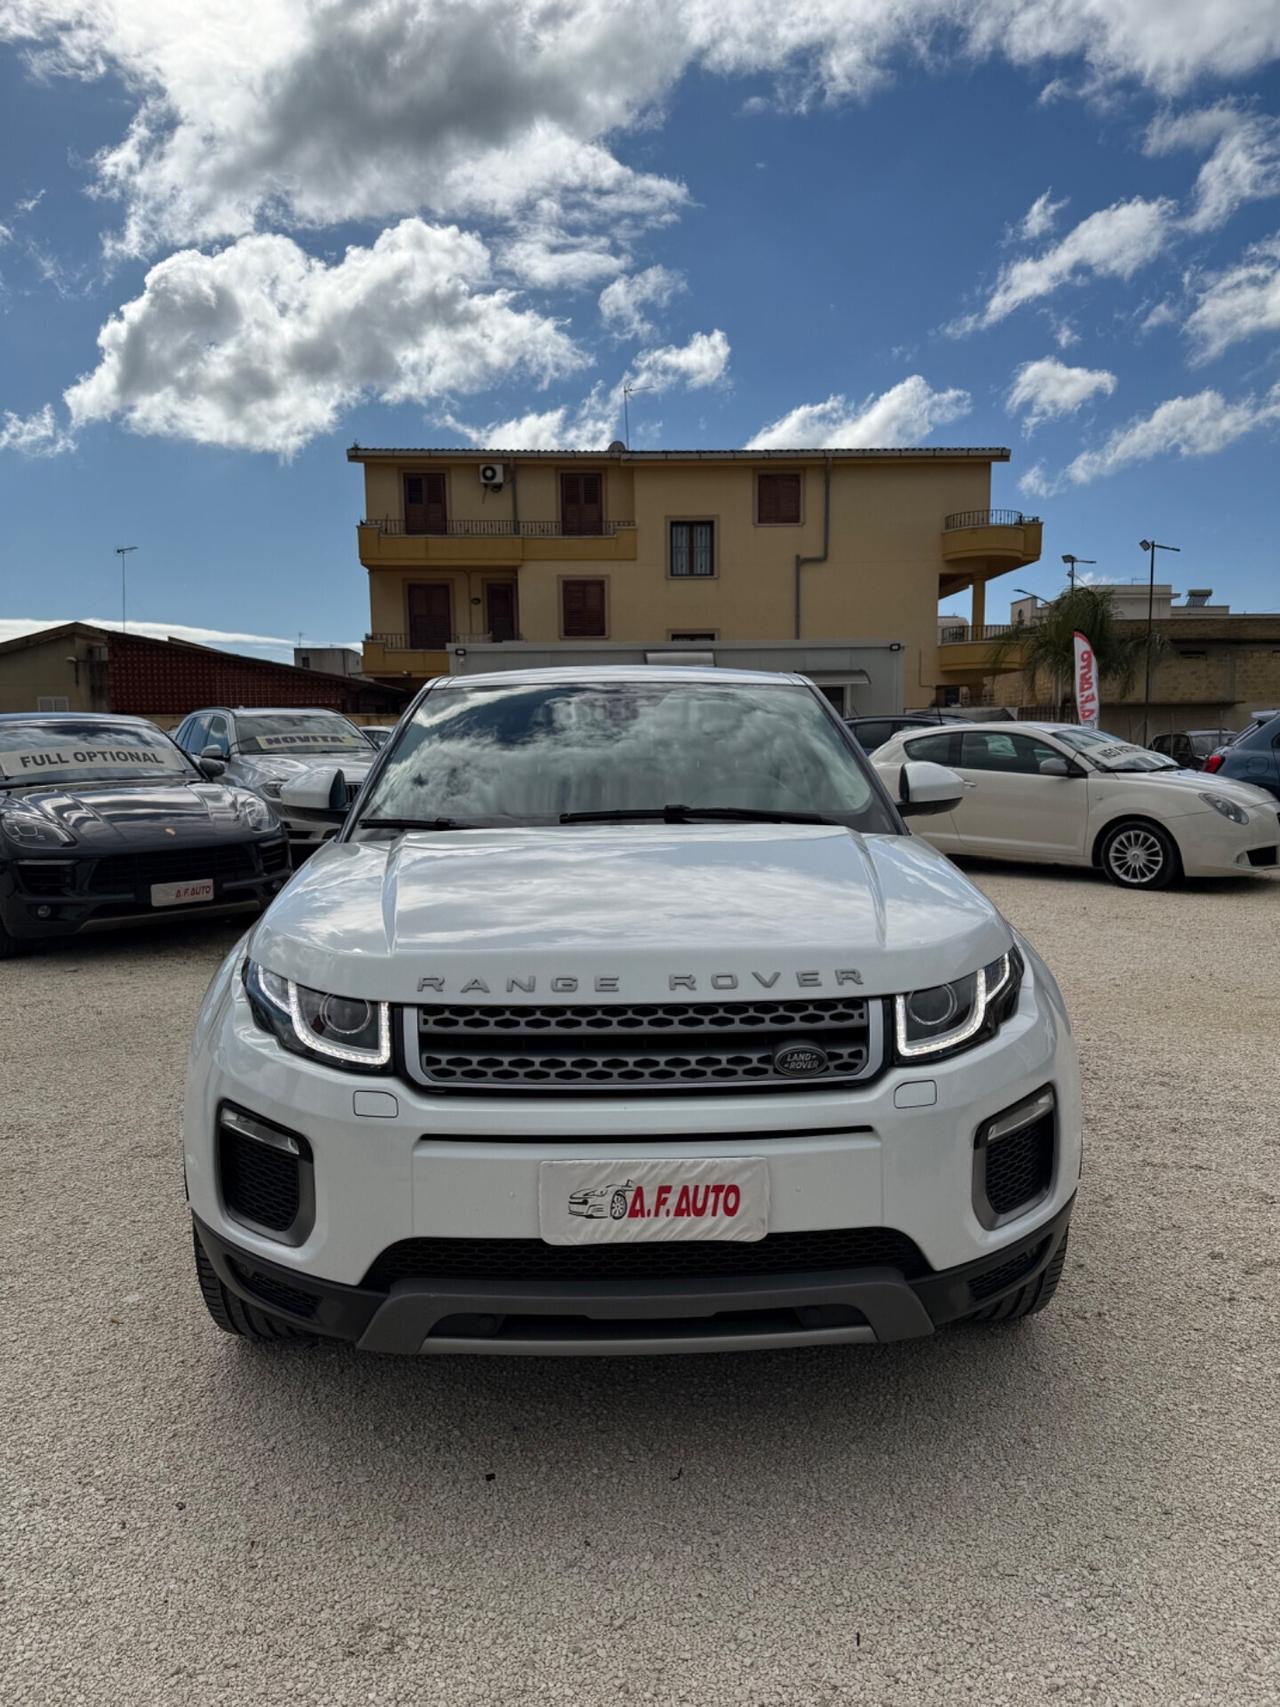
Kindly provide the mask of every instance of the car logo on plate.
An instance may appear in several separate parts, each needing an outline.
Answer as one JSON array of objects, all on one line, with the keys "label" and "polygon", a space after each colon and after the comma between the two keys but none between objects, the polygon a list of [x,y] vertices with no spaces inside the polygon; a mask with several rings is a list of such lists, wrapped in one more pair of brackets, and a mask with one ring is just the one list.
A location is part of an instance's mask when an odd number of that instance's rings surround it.
[{"label": "car logo on plate", "polygon": [[800,1078],[813,1077],[827,1072],[830,1064],[827,1052],[818,1044],[806,1041],[791,1041],[778,1045],[773,1054],[773,1066],[775,1071],[785,1076]]}]

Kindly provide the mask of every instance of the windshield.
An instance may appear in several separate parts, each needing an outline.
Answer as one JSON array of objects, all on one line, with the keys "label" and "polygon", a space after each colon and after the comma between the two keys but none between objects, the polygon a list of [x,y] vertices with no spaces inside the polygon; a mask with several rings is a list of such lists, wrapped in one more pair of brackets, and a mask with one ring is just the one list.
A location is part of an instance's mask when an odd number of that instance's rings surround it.
[{"label": "windshield", "polygon": [[35,720],[0,724],[0,783],[10,788],[31,785],[54,787],[93,781],[141,780],[158,778],[190,780],[194,770],[174,743],[157,729],[133,724],[110,725],[96,721],[61,718],[48,721]]},{"label": "windshield", "polygon": [[1178,769],[1177,763],[1167,755],[1151,751],[1097,730],[1071,727],[1054,729],[1054,735],[1059,741],[1085,756],[1100,769],[1111,771],[1152,771]]},{"label": "windshield", "polygon": [[670,805],[818,814],[864,831],[897,832],[898,826],[862,765],[809,689],[790,684],[658,680],[650,682],[536,683],[448,688],[429,693],[398,734],[374,790],[361,797],[358,831],[365,819],[490,825],[559,823],[562,814],[657,810]]},{"label": "windshield", "polygon": [[235,749],[240,753],[251,754],[318,756],[369,752],[369,744],[355,725],[338,715],[302,713],[280,713],[260,715],[237,716]]}]

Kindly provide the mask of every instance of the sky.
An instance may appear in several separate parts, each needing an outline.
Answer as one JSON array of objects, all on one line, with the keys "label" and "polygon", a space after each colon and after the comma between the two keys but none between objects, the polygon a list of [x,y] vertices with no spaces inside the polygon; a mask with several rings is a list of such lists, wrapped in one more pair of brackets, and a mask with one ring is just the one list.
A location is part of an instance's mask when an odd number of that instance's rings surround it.
[{"label": "sky", "polygon": [[1008,445],[1013,460],[993,471],[992,503],[1044,516],[1043,561],[989,590],[987,620],[999,620],[1012,583],[1049,597],[1063,585],[1062,552],[1095,559],[1100,580],[1145,578],[1144,536],[1181,547],[1159,567],[1179,590],[1207,585],[1238,609],[1280,610],[1280,0],[608,0],[0,0],[0,638],[55,620],[120,620],[120,545],[126,545],[130,625],[270,655],[291,644],[357,643],[367,624],[366,578],[355,553],[363,484],[347,445],[602,446],[619,435],[628,383],[633,447]]}]

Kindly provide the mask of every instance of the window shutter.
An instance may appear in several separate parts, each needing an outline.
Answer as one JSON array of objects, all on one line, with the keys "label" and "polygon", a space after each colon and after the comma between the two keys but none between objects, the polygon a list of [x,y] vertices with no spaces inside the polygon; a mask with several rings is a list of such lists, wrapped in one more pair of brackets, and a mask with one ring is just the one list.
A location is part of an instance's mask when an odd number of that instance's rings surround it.
[{"label": "window shutter", "polygon": [[758,475],[758,503],[757,520],[763,524],[794,523],[800,522],[801,477],[798,473],[771,474]]},{"label": "window shutter", "polygon": [[603,580],[567,580],[562,583],[563,632],[566,638],[602,638],[605,634],[605,586]]}]

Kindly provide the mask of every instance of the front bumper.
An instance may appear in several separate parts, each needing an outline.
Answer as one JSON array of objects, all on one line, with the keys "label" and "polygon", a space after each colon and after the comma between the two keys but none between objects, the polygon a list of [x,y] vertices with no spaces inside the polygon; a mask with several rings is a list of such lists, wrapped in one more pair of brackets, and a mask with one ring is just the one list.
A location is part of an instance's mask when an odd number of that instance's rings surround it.
[{"label": "front bumper", "polygon": [[1211,809],[1171,819],[1169,826],[1177,841],[1185,875],[1189,877],[1208,877],[1259,874],[1275,871],[1280,864],[1280,815],[1264,807],[1250,807],[1248,825],[1238,826]]},{"label": "front bumper", "polygon": [[1066,1238],[1074,1201],[1073,1197],[1047,1222],[980,1260],[910,1279],[888,1266],[710,1281],[658,1280],[529,1282],[419,1278],[397,1280],[386,1290],[343,1285],[301,1276],[239,1247],[196,1220],[196,1234],[223,1284],[255,1308],[295,1327],[375,1352],[406,1354],[573,1355],[661,1354],[885,1342],[916,1338],[991,1308],[1044,1273]]},{"label": "front bumper", "polygon": [[[288,881],[287,856],[277,837],[250,844],[252,869],[221,875],[218,856],[225,851],[223,843],[209,847],[207,863],[214,882],[214,898],[209,901],[153,907],[150,897],[151,874],[142,866],[136,874],[107,882],[99,880],[97,867],[112,855],[73,859],[24,855],[0,862],[0,923],[11,938],[22,941],[49,939],[181,918],[228,916],[262,910]],[[200,863],[200,850],[193,851],[193,863]],[[167,872],[153,874],[163,882]]]}]

